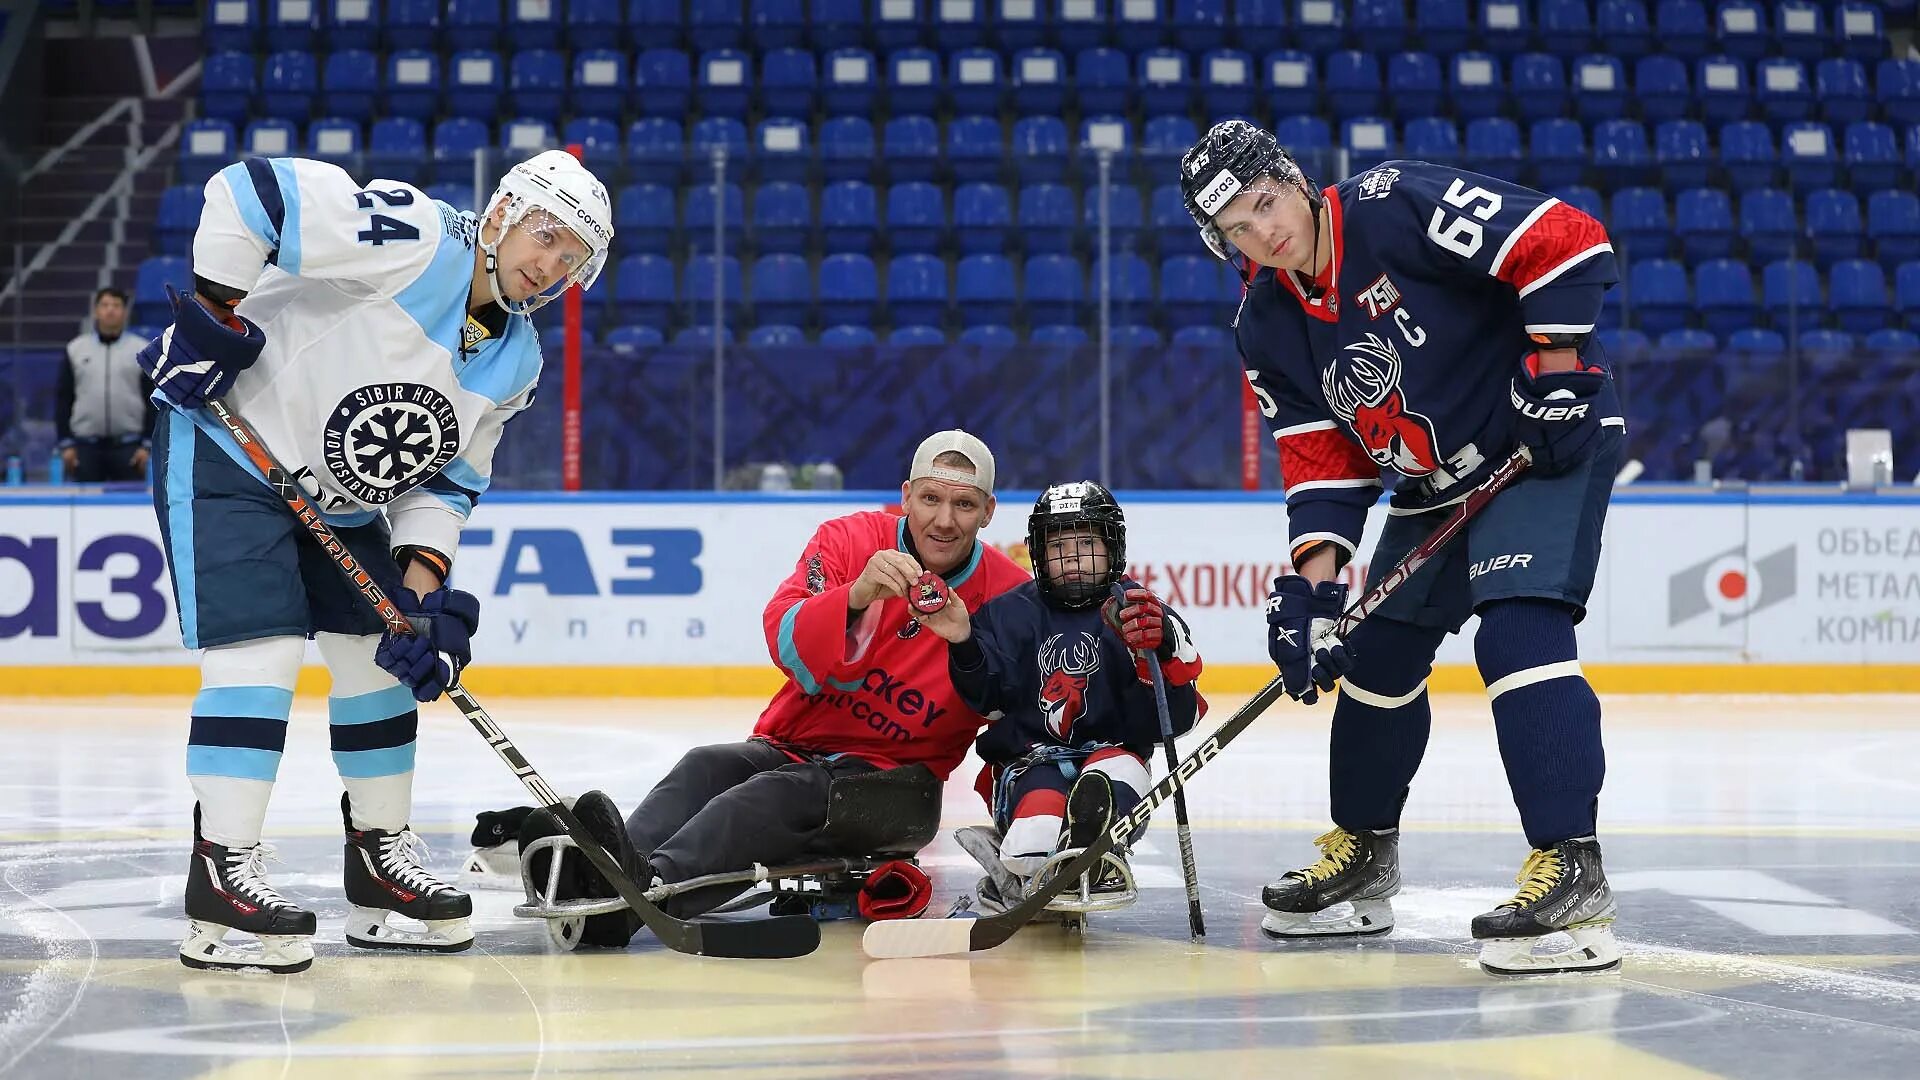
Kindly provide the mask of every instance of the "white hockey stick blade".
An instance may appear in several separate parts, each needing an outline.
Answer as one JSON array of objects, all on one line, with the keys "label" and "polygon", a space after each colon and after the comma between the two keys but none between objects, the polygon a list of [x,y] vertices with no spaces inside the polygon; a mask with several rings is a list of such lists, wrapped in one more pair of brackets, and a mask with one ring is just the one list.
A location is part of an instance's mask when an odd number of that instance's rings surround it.
[{"label": "white hockey stick blade", "polygon": [[934,919],[903,919],[874,922],[865,929],[862,941],[863,952],[876,959],[888,959],[965,954],[972,951],[971,930],[980,922],[976,917]]}]

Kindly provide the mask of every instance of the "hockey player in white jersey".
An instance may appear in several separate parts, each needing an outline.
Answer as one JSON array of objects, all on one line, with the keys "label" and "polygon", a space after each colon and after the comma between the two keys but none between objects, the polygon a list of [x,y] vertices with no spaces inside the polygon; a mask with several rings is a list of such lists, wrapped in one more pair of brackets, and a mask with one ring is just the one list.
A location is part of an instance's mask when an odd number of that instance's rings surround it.
[{"label": "hockey player in white jersey", "polygon": [[[331,748],[342,781],[350,945],[455,952],[471,945],[471,900],[424,868],[424,845],[410,828],[417,708],[457,682],[478,623],[478,598],[447,586],[462,524],[489,484],[492,456],[507,420],[531,404],[542,360],[530,313],[574,285],[590,287],[605,264],[614,229],[606,188],[565,151],[548,151],[512,168],[480,216],[460,212],[403,182],[378,180],[364,187],[336,166],[304,159],[245,159],[213,177],[193,247],[195,296],[174,298],[175,322],[140,355],[166,408],[154,434],[155,505],[166,544],[184,643],[203,652],[186,762],[195,795],[195,841],[185,901],[190,930],[179,954],[187,966],[296,972],[311,965],[315,916],[273,890],[263,872],[273,850],[260,839],[307,638],[314,638],[330,671]],[[203,404],[216,397],[250,421],[348,547],[422,633],[393,636],[339,574]],[[224,940],[234,929],[260,938],[257,946]],[[422,926],[387,925],[395,912]]]}]

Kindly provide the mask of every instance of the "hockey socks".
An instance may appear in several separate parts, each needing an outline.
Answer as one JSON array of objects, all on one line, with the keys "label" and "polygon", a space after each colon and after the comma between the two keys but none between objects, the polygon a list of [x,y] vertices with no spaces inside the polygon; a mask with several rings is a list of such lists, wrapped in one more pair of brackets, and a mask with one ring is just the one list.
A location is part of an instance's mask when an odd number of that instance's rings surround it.
[{"label": "hockey socks", "polygon": [[1481,624],[1475,639],[1476,660],[1491,699],[1502,758],[1528,840],[1534,849],[1549,849],[1563,840],[1594,835],[1599,794],[1605,770],[1600,724],[1600,705],[1579,666],[1572,612],[1559,602],[1533,599],[1514,599],[1492,602],[1480,612]]},{"label": "hockey socks", "polygon": [[295,683],[305,646],[303,638],[289,636],[260,639],[206,649],[201,662],[202,688],[193,700],[186,770],[198,801],[201,834],[214,844],[241,850],[259,844],[263,822],[284,748]]},{"label": "hockey socks", "polygon": [[1343,829],[1358,831],[1396,828],[1409,784],[1420,766],[1430,733],[1431,712],[1426,683],[1434,654],[1444,634],[1441,630],[1375,617],[1364,620],[1347,641],[1356,662],[1341,683],[1330,732],[1329,774],[1332,818]]}]

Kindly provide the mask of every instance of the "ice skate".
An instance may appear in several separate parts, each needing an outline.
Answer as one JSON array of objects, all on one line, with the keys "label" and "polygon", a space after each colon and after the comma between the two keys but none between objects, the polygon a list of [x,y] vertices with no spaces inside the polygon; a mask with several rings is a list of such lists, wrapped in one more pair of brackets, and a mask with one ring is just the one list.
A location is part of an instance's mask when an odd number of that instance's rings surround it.
[{"label": "ice skate", "polygon": [[[471,947],[473,937],[470,925],[471,897],[437,878],[423,865],[427,845],[408,827],[392,832],[377,829],[355,830],[352,825],[348,797],[343,794],[342,809],[346,830],[344,885],[350,909],[346,931],[347,943],[360,948],[457,952]],[[396,914],[420,924],[421,928],[389,925],[388,919]]]},{"label": "ice skate", "polygon": [[[617,892],[579,850],[557,817],[542,807],[526,816],[518,834],[528,904],[516,906],[515,914],[545,919],[550,941],[567,952],[582,946],[624,948],[641,925],[638,916],[619,899]],[[643,891],[653,883],[653,873],[632,847],[617,806],[604,794],[593,790],[570,802],[573,810],[590,835],[615,857]],[[572,909],[584,907],[593,914],[574,913]]]},{"label": "ice skate", "polygon": [[[316,931],[316,916],[278,894],[265,879],[264,866],[276,856],[273,846],[261,842],[250,847],[227,847],[202,838],[198,805],[194,810],[194,847],[184,901],[190,929],[178,952],[183,964],[194,969],[244,971],[248,969],[286,975],[306,970],[313,960],[312,938]],[[234,930],[257,937],[256,944],[229,944],[223,939]]]},{"label": "ice skate", "polygon": [[[1592,837],[1565,841],[1530,852],[1516,880],[1520,887],[1514,898],[1472,920],[1472,937],[1480,943],[1479,964],[1489,974],[1508,976],[1616,969],[1622,960],[1611,926],[1618,911],[1603,870],[1599,845]],[[1572,941],[1561,947],[1552,936],[1563,934]]]},{"label": "ice skate", "polygon": [[1261,923],[1263,931],[1277,937],[1340,936],[1369,936],[1388,933],[1394,924],[1390,898],[1398,892],[1400,881],[1397,857],[1397,829],[1353,832],[1337,827],[1314,840],[1324,855],[1313,865],[1289,872],[1263,890],[1262,901],[1270,910]]},{"label": "ice skate", "polygon": [[484,811],[477,815],[471,842],[474,846],[463,865],[459,880],[462,885],[471,888],[519,890],[521,877],[519,829],[535,808],[523,806],[497,811]]},{"label": "ice skate", "polygon": [[[1060,846],[1034,876],[1036,883],[1043,883],[1099,839],[1100,832],[1110,824],[1112,801],[1111,780],[1102,772],[1084,772],[1075,783],[1069,795],[1066,825]],[[1071,916],[1123,909],[1138,901],[1137,886],[1123,848],[1111,848],[1079,882],[1061,891],[1047,906],[1047,910]]]}]

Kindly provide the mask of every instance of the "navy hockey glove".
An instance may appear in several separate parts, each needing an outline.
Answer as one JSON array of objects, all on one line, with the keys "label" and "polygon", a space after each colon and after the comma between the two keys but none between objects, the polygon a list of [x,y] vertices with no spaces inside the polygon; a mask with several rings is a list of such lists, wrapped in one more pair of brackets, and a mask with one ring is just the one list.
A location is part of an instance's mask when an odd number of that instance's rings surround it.
[{"label": "navy hockey glove", "polygon": [[1510,402],[1516,413],[1514,424],[1514,440],[1532,451],[1532,468],[1543,476],[1567,472],[1591,455],[1601,442],[1605,406],[1601,398],[1609,376],[1604,369],[1578,361],[1576,370],[1540,374],[1538,353],[1528,353],[1510,384]]},{"label": "navy hockey glove", "polygon": [[479,601],[475,595],[443,586],[419,598],[411,589],[399,588],[392,600],[416,630],[414,634],[396,634],[390,630],[384,631],[375,652],[375,663],[412,690],[417,702],[435,701],[449,687],[458,683],[463,669],[471,660],[471,635],[478,631]]},{"label": "navy hockey glove", "polygon": [[[1314,587],[1302,575],[1277,576],[1265,610],[1269,629],[1269,654],[1279,671],[1286,694],[1306,704],[1314,704],[1321,690],[1330,690],[1353,665],[1353,654],[1343,642],[1329,636],[1333,624],[1346,606],[1347,586],[1327,580]],[[1316,649],[1315,642],[1326,636],[1328,644]]]},{"label": "navy hockey glove", "polygon": [[135,359],[157,389],[179,408],[190,411],[227,392],[237,374],[253,366],[265,344],[265,335],[258,325],[232,311],[222,319],[193,297],[179,295],[170,284],[166,290],[175,315],[173,324],[143,348]]}]

